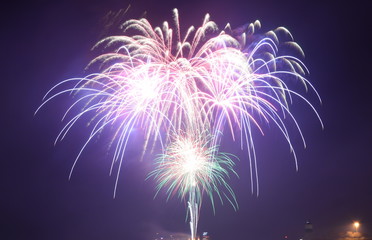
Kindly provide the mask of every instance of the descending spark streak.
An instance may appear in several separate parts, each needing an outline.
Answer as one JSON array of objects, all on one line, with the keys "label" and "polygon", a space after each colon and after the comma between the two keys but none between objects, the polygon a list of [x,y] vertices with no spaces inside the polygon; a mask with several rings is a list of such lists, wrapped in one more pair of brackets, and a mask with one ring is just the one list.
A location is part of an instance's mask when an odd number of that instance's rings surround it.
[{"label": "descending spark streak", "polygon": [[[91,141],[107,128],[116,128],[111,144],[115,148],[110,173],[114,171],[114,166],[118,165],[114,192],[115,196],[120,170],[133,128],[141,128],[145,135],[143,152],[153,149],[156,143],[161,143],[163,154],[155,171],[151,175],[159,181],[158,191],[169,183],[168,194],[178,190],[183,199],[188,193],[190,215],[198,216],[192,213],[195,205],[200,207],[202,192],[207,193],[213,203],[213,191],[222,199],[215,181],[227,188],[230,195],[229,201],[235,203],[234,195],[224,180],[227,174],[221,165],[232,171],[232,161],[225,155],[224,162],[219,162],[218,146],[220,145],[222,133],[228,133],[234,141],[239,139],[242,148],[246,146],[249,159],[252,191],[259,193],[257,163],[252,131],[255,127],[263,134],[262,123],[273,123],[280,131],[288,143],[297,167],[297,157],[284,119],[289,118],[294,124],[305,143],[300,127],[289,108],[295,96],[305,101],[315,113],[322,123],[316,110],[306,98],[291,88],[291,81],[295,80],[303,84],[306,90],[311,89],[319,96],[314,88],[304,76],[308,70],[302,62],[294,56],[278,54],[280,32],[290,38],[284,45],[294,48],[303,56],[303,52],[288,30],[282,27],[263,35],[255,34],[261,25],[259,21],[232,30],[228,23],[224,31],[220,31],[207,13],[199,29],[191,26],[183,37],[181,33],[178,12],[175,8],[174,13],[175,29],[170,28],[168,23],[164,22],[162,28],[154,27],[145,19],[126,21],[122,26],[124,33],[133,33],[132,35],[112,36],[99,41],[92,49],[103,48],[109,52],[95,58],[88,66],[89,69],[99,68],[99,72],[80,79],[72,79],[61,82],[47,92],[42,104],[37,111],[49,101],[65,93],[74,93],[75,99],[62,118],[73,115],[74,109],[80,111],[76,115],[71,117],[56,139],[61,141],[77,122],[87,115],[94,115],[89,123],[91,132],[74,162],[71,173],[84,150]],[[204,161],[198,162],[202,168],[200,178],[198,174],[190,174],[175,168],[183,165],[173,164],[184,158],[177,156],[184,152],[187,145],[181,145],[191,141],[198,142],[200,149],[192,148],[194,152],[204,153]],[[197,221],[191,219],[192,224],[196,230]],[[217,170],[210,166],[211,163],[219,165]],[[185,132],[187,136],[176,136]],[[209,156],[205,151],[214,152]]]}]

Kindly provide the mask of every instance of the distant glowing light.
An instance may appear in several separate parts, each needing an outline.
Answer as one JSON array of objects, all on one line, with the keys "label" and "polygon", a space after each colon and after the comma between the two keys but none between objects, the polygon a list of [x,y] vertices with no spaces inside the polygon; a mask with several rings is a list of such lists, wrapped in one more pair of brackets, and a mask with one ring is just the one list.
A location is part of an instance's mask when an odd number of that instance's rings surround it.
[{"label": "distant glowing light", "polygon": [[354,228],[355,226],[355,231],[357,232],[360,225],[360,222],[359,221],[355,221],[353,224]]}]

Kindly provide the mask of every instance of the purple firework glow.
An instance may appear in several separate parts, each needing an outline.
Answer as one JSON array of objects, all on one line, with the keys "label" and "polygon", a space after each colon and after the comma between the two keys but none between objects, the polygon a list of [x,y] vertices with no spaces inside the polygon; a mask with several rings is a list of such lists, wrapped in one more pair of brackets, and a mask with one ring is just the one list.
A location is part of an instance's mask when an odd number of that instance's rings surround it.
[{"label": "purple firework glow", "polygon": [[[145,134],[143,152],[154,149],[155,143],[161,143],[163,155],[157,163],[156,169],[151,175],[159,182],[159,190],[164,187],[169,187],[170,191],[179,190],[183,199],[189,192],[188,199],[192,239],[196,238],[196,230],[202,194],[206,192],[213,204],[213,191],[222,200],[218,185],[225,186],[230,194],[229,200],[233,205],[236,197],[224,179],[232,171],[232,160],[226,154],[221,165],[218,149],[223,133],[228,133],[234,141],[239,140],[241,147],[246,146],[250,164],[251,188],[259,192],[256,156],[252,129],[256,128],[263,133],[261,124],[272,123],[281,131],[293,154],[297,169],[297,158],[284,119],[289,118],[296,127],[305,146],[305,141],[300,128],[289,107],[293,97],[298,97],[307,103],[321,121],[317,112],[310,102],[298,92],[291,89],[288,79],[294,79],[303,84],[304,88],[316,91],[304,76],[307,70],[304,64],[296,57],[289,55],[278,55],[278,45],[285,45],[303,55],[302,50],[285,27],[281,27],[260,35],[256,33],[261,27],[259,20],[237,29],[232,29],[228,23],[222,31],[206,14],[201,27],[189,27],[185,35],[181,35],[178,12],[175,8],[174,13],[174,29],[165,21],[161,27],[154,27],[145,19],[127,21],[122,25],[123,35],[108,37],[98,42],[93,48],[104,48],[108,52],[97,57],[89,64],[89,68],[98,67],[100,70],[83,78],[68,79],[54,86],[46,95],[43,103],[38,110],[53,98],[66,93],[75,95],[74,103],[66,110],[63,119],[69,119],[55,141],[62,140],[72,128],[82,117],[93,112],[94,116],[89,123],[90,134],[76,158],[70,173],[70,177],[78,160],[88,144],[104,130],[115,126],[111,144],[114,148],[110,175],[114,170],[114,165],[118,163],[114,195],[115,196],[120,171],[130,139],[133,128],[141,128]],[[198,161],[189,157],[190,149],[195,153],[211,152],[207,157],[195,157]],[[185,148],[192,136],[198,143]],[[181,177],[163,175],[174,174],[176,168]],[[79,109],[78,115],[72,114],[74,108]],[[286,36],[284,42],[280,38],[281,34]],[[197,178],[203,176],[216,175],[209,177]],[[177,137],[185,134],[186,138]]]}]

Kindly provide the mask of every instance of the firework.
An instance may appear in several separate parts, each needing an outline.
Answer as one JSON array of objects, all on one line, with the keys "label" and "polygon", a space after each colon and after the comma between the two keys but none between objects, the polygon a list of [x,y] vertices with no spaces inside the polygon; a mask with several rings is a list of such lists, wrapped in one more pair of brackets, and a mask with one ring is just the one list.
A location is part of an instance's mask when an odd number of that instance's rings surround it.
[{"label": "firework", "polygon": [[237,207],[236,199],[233,191],[227,183],[225,179],[229,177],[229,172],[236,174],[233,169],[234,163],[231,159],[232,155],[227,153],[222,153],[218,151],[218,146],[211,145],[212,136],[203,134],[185,134],[179,133],[174,135],[171,142],[167,147],[165,153],[159,156],[156,160],[156,169],[149,174],[149,177],[154,177],[158,183],[157,188],[157,192],[166,187],[168,198],[177,194],[179,198],[184,199],[188,198],[188,207],[190,218],[190,226],[192,239],[196,239],[197,225],[199,217],[199,210],[201,205],[203,193],[206,193],[211,201],[214,210],[214,199],[213,194],[217,194],[223,204],[223,195],[231,203],[234,208]]},{"label": "firework", "polygon": [[[257,166],[252,130],[256,128],[263,133],[262,124],[273,123],[281,131],[293,154],[297,169],[297,159],[284,118],[290,119],[306,144],[299,125],[289,109],[293,97],[299,98],[306,102],[320,119],[312,104],[301,94],[290,88],[292,80],[302,83],[306,91],[310,89],[317,93],[304,75],[308,72],[304,64],[294,56],[278,54],[278,47],[284,45],[303,55],[301,48],[294,41],[288,30],[282,27],[264,34],[256,34],[261,25],[258,21],[233,30],[228,23],[223,30],[219,30],[207,13],[200,28],[189,27],[185,35],[181,35],[178,11],[174,9],[174,29],[165,21],[162,27],[153,27],[146,19],[130,20],[122,25],[123,35],[107,37],[96,44],[93,49],[104,49],[107,53],[97,57],[88,65],[88,69],[98,69],[97,73],[82,78],[66,80],[52,88],[46,95],[42,106],[59,95],[72,92],[75,98],[63,117],[69,119],[55,141],[62,140],[75,124],[85,116],[93,115],[88,123],[91,129],[90,134],[76,158],[71,171],[71,175],[77,162],[87,145],[103,131],[108,128],[115,129],[110,145],[114,148],[110,174],[118,162],[114,195],[116,191],[120,170],[133,128],[141,128],[144,134],[143,154],[152,149],[159,142],[163,153],[156,161],[157,167],[150,175],[158,181],[158,191],[167,186],[168,197],[176,193],[183,199],[188,198],[192,229],[192,236],[195,237],[198,211],[203,193],[207,193],[213,204],[213,194],[217,194],[222,200],[219,188],[224,186],[228,194],[223,194],[234,206],[236,201],[233,192],[224,179],[232,171],[233,163],[228,155],[217,151],[221,141],[222,133],[226,133],[246,147],[250,164],[251,190],[259,193]],[[74,115],[72,110],[77,108],[78,114]],[[281,35],[285,35],[285,42],[281,41]]]}]

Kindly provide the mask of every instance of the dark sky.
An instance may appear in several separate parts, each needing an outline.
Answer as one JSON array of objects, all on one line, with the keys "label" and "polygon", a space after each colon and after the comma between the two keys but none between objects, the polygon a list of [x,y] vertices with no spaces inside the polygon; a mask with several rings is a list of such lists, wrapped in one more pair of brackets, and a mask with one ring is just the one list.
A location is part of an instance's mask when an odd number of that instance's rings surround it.
[{"label": "dark sky", "polygon": [[[360,220],[363,234],[372,236],[372,146],[370,85],[371,21],[367,16],[367,2],[351,1],[340,3],[305,1],[252,1],[248,0],[180,1],[140,1],[133,3],[127,18],[136,18],[146,11],[151,22],[158,24],[165,20],[171,21],[172,9],[178,7],[182,26],[198,25],[207,11],[221,28],[229,21],[234,27],[259,19],[264,32],[283,25],[289,29],[306,54],[305,62],[311,73],[308,78],[320,93],[324,104],[319,104],[312,94],[307,95],[319,112],[325,124],[323,131],[314,114],[304,104],[296,103],[291,109],[301,125],[308,143],[307,150],[301,147],[298,136],[293,136],[299,159],[300,170],[296,172],[288,147],[277,131],[268,129],[264,137],[257,135],[256,141],[260,179],[260,196],[252,195],[250,190],[247,155],[228,140],[224,141],[223,149],[240,156],[237,167],[240,178],[230,182],[237,196],[240,209],[236,212],[228,205],[217,204],[215,216],[207,199],[203,204],[199,227],[200,231],[209,231],[215,240],[242,239],[267,240],[282,239],[286,235],[291,239],[297,239],[302,235],[305,221],[309,219],[314,223],[314,235],[335,240],[339,234],[351,230],[353,220]],[[62,142],[53,147],[53,141],[64,124],[59,121],[68,104],[68,97],[62,97],[48,105],[37,115],[33,115],[47,90],[64,79],[83,75],[85,66],[94,55],[89,50],[103,35],[102,18],[108,11],[128,7],[128,1],[51,1],[15,2],[10,6],[2,6],[1,28],[2,115],[1,119],[2,135],[0,218],[1,238],[8,239],[68,240],[129,239],[148,240],[156,231],[188,233],[188,225],[185,221],[185,204],[174,198],[167,203],[163,197],[154,198],[154,181],[144,179],[151,168],[151,159],[141,162],[137,161],[139,148],[134,147],[129,150],[122,172],[116,200],[112,198],[114,179],[108,175],[110,160],[101,141],[90,147],[79,163],[72,179],[68,180],[69,170],[88,132],[84,127],[75,130]]]}]

